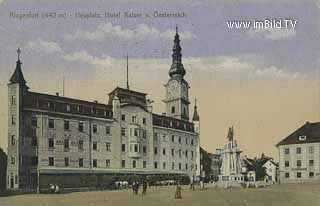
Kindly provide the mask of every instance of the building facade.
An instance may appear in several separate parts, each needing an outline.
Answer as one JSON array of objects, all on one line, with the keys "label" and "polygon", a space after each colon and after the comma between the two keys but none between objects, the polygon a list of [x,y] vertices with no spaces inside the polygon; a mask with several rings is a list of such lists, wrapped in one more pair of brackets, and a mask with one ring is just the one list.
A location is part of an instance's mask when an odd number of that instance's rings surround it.
[{"label": "building facade", "polygon": [[294,183],[317,182],[320,180],[320,122],[312,123],[307,122],[303,126],[299,128],[287,137],[278,143],[277,146],[279,153],[279,179],[280,183]]},{"label": "building facade", "polygon": [[200,121],[195,104],[193,119],[189,120],[189,98],[188,91],[190,87],[184,79],[186,73],[181,60],[181,49],[178,31],[175,34],[171,67],[169,71],[169,79],[165,87],[166,92],[165,103],[166,113],[161,115],[152,112],[152,102],[147,98],[147,94],[118,87],[109,93],[109,99],[107,103],[92,102],[60,96],[59,94],[52,95],[30,91],[23,76],[19,54],[15,70],[8,85],[8,148],[7,189],[33,188],[39,185],[45,186],[44,177],[49,176],[54,179],[56,177],[79,177],[78,181],[82,181],[82,177],[96,175],[114,175],[118,174],[131,175],[186,175],[193,179],[200,174]]},{"label": "building facade", "polygon": [[271,159],[267,160],[263,165],[264,169],[265,167],[267,178],[266,176],[266,181],[274,183],[278,181],[277,179],[279,178],[277,177],[278,171],[278,164],[276,163]]}]

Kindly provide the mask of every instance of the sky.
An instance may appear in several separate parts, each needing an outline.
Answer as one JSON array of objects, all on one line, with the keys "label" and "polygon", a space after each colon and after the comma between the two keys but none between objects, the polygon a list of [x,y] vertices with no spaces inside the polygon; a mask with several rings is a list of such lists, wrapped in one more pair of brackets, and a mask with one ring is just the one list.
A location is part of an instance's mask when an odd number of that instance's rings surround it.
[{"label": "sky", "polygon": [[[231,0],[227,1],[217,0],[161,0],[157,1],[135,0],[110,0],[106,2],[99,0],[71,0],[67,1],[57,0],[0,0],[0,99],[0,147],[7,149],[7,83],[14,70],[17,57],[16,50],[20,46],[23,73],[31,91],[53,94],[62,91],[63,75],[66,79],[65,88],[65,96],[102,102],[107,102],[107,94],[117,86],[125,86],[126,52],[129,56],[130,89],[148,93],[148,98],[155,101],[153,110],[157,113],[164,112],[165,83],[169,80],[168,72],[170,67],[174,33],[177,25],[180,34],[183,57],[182,61],[186,70],[186,79],[190,84],[191,117],[196,97],[201,121],[201,146],[209,152],[214,152],[225,144],[228,128],[233,125],[236,138],[244,154],[253,157],[264,153],[276,159],[278,154],[276,144],[307,121],[314,122],[319,121],[320,91],[319,83],[320,45],[320,1],[281,0],[276,2],[267,0]],[[281,21],[283,26],[285,20],[296,22],[295,27],[281,28],[235,28],[229,28],[228,23],[235,21],[265,22],[265,20]],[[152,16],[156,13],[184,13],[184,17],[158,17]],[[15,18],[20,14],[30,13],[38,13],[38,18]],[[102,18],[78,18],[76,14],[84,16],[90,14],[103,14]],[[109,13],[121,13],[121,18],[105,18],[104,14]],[[140,13],[141,17],[124,17],[125,12]],[[56,16],[45,18],[46,12],[54,12]]]}]

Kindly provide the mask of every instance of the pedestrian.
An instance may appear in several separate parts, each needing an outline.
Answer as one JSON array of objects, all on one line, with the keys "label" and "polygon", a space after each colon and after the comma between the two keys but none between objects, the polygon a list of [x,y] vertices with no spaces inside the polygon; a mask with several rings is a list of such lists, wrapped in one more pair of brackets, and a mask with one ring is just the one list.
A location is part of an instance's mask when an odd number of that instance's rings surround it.
[{"label": "pedestrian", "polygon": [[134,181],[132,184],[132,189],[134,196],[136,192],[135,193],[136,187],[136,183]]},{"label": "pedestrian", "polygon": [[143,181],[143,187],[142,196],[146,195],[147,186],[147,182],[145,181]]},{"label": "pedestrian", "polygon": [[176,199],[182,199],[181,191],[181,187],[179,183],[178,183],[176,187],[175,198]]},{"label": "pedestrian", "polygon": [[138,181],[136,184],[136,195],[138,195],[139,188],[140,184]]}]

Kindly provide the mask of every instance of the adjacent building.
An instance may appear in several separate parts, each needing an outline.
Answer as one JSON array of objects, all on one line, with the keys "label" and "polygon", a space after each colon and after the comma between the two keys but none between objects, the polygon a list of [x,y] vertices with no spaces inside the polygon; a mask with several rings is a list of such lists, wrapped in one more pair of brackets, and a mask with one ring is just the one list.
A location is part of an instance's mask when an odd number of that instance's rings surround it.
[{"label": "adjacent building", "polygon": [[93,102],[65,97],[58,94],[52,95],[30,91],[22,71],[20,57],[20,50],[18,50],[18,59],[15,70],[8,85],[8,148],[7,189],[15,189],[34,188],[47,178],[51,180],[63,179],[67,180],[76,179],[75,184],[86,184],[88,176],[104,176],[121,174],[126,175],[186,175],[194,179],[200,175],[200,118],[195,104],[193,117],[190,121],[189,83],[184,79],[186,72],[183,65],[179,35],[177,30],[174,38],[174,42],[171,67],[169,71],[169,79],[165,86],[165,114],[160,115],[152,112],[152,101],[148,99],[146,93],[130,90],[128,84],[126,89],[118,87],[109,93],[109,99],[107,103]]},{"label": "adjacent building", "polygon": [[320,180],[320,122],[311,123],[307,121],[306,123],[288,136],[281,141],[276,145],[278,149],[279,153],[279,178],[280,183],[295,183],[316,182]]},{"label": "adjacent building", "polygon": [[278,181],[278,164],[273,161],[273,159],[268,159],[263,165],[263,166],[265,169],[267,177],[266,175],[266,181],[274,183]]}]

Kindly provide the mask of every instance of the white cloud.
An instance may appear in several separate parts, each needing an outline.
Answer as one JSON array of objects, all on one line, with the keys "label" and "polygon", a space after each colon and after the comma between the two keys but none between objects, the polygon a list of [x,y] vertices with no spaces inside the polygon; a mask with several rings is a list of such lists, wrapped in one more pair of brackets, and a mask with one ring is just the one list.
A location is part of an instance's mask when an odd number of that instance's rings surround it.
[{"label": "white cloud", "polygon": [[54,53],[58,53],[62,52],[62,50],[59,44],[55,42],[53,42],[45,41],[40,38],[33,42],[28,42],[26,47],[37,52]]},{"label": "white cloud", "polygon": [[[204,71],[213,72],[217,75],[224,77],[235,79],[240,78],[257,80],[261,79],[266,80],[275,80],[279,79],[284,80],[305,79],[307,77],[297,72],[293,73],[288,72],[275,66],[262,67],[248,61],[242,60],[240,58],[231,56],[222,56],[218,57],[205,58],[193,57],[184,58],[183,61],[185,68],[191,72],[200,71]],[[97,57],[90,54],[87,51],[83,50],[82,51],[64,55],[63,58],[68,61],[88,64],[101,71],[107,69],[111,72],[125,68],[125,59],[117,59],[103,54],[101,57]],[[160,72],[164,70],[169,70],[171,62],[171,59],[129,59],[129,66],[137,72],[153,72],[157,70]]]},{"label": "white cloud", "polygon": [[273,40],[280,40],[291,39],[296,35],[296,31],[293,29],[279,29],[276,28],[272,29],[251,29],[246,32],[246,33],[249,37],[250,38],[263,38]]},{"label": "white cloud", "polygon": [[[129,29],[124,28],[119,25],[114,25],[111,23],[107,23],[103,24],[99,24],[94,31],[78,30],[73,34],[67,35],[66,39],[71,40],[79,39],[90,40],[102,40],[109,39],[134,40],[142,40],[150,38],[151,39],[172,39],[174,35],[175,31],[173,30],[167,30],[162,32],[157,29],[153,27],[149,27],[148,25],[144,24],[140,24],[133,28]],[[197,38],[192,32],[188,31],[179,32],[181,39],[186,39]]]}]

